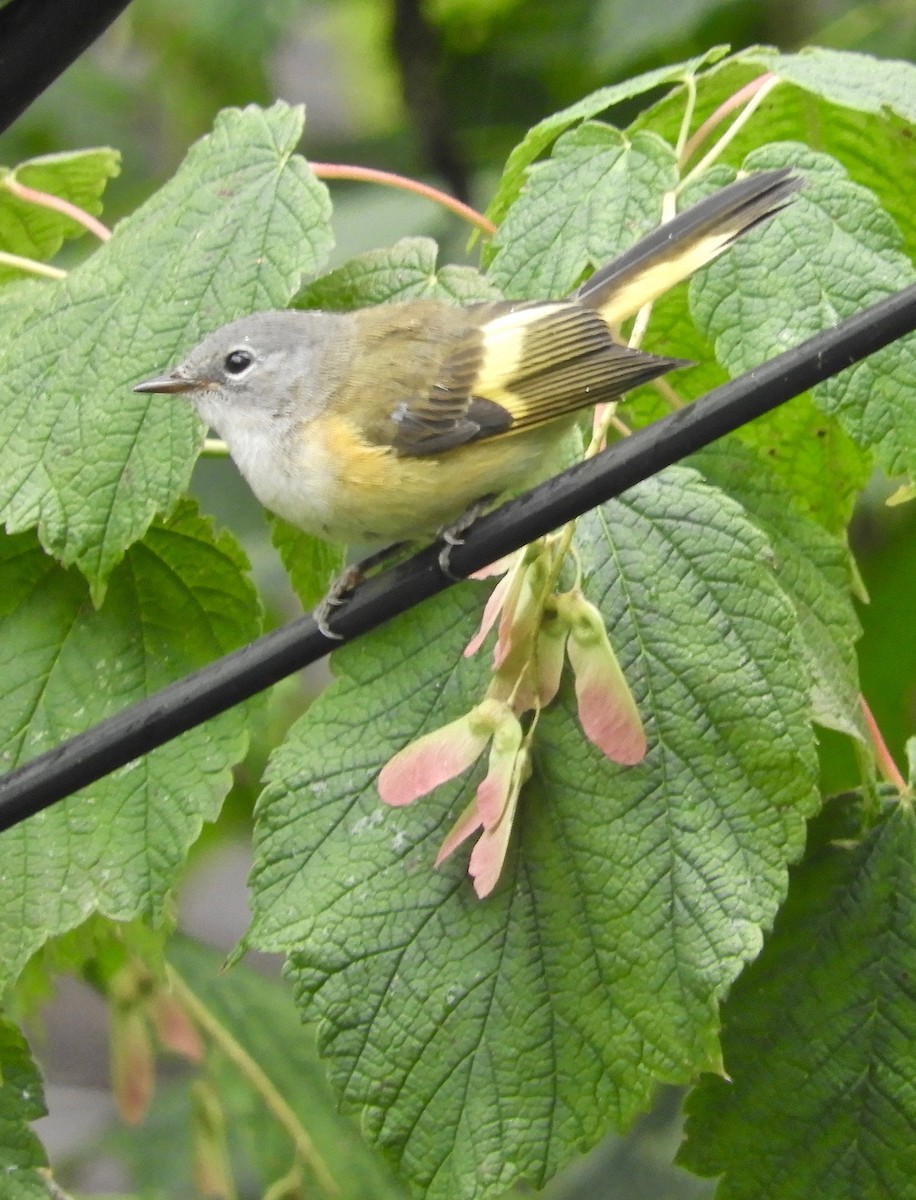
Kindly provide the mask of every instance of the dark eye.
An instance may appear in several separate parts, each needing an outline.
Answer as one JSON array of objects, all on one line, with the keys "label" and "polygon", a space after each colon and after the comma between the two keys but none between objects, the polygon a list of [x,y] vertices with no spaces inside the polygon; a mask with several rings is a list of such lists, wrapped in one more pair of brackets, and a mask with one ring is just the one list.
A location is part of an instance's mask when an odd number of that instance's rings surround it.
[{"label": "dark eye", "polygon": [[238,349],[230,352],[224,360],[224,366],[226,371],[232,375],[238,375],[242,373],[250,367],[254,360],[252,355],[248,350]]}]

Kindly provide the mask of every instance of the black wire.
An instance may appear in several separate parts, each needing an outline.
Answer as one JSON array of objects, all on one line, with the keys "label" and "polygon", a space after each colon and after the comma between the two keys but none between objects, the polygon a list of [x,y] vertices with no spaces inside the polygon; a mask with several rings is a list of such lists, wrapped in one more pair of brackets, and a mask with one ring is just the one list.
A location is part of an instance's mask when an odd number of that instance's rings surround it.
[{"label": "black wire", "polygon": [[0,133],[4,130],[97,38],[128,4],[130,0],[11,0],[0,9]]},{"label": "black wire", "polygon": [[[464,577],[603,502],[908,333],[916,329],[916,288],[915,284],[719,388],[694,403],[624,438],[591,460],[579,464],[523,496],[480,518],[449,558],[452,572]],[[0,783],[0,830],[5,829],[247,698],[327,653],[337,642],[329,642],[308,615],[261,638],[131,706],[9,773]],[[452,585],[438,566],[438,547],[433,546],[362,586],[334,617],[332,627],[348,641]]]}]

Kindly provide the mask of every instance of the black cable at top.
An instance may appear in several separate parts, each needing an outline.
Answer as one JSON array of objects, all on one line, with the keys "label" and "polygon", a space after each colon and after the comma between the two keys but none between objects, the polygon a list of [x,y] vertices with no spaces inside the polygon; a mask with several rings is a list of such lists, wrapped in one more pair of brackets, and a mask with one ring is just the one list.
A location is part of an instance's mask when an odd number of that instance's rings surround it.
[{"label": "black cable at top", "polygon": [[128,4],[130,0],[11,0],[0,9],[0,133],[4,130],[103,32]]},{"label": "black cable at top", "polygon": [[[463,545],[453,548],[449,563],[456,575],[465,576],[599,504],[916,329],[916,288],[915,284],[711,392],[707,396],[637,432],[476,522]],[[0,830],[5,829],[232,706],[324,655],[332,646],[307,615],[151,695],[0,778]],[[451,585],[438,566],[438,547],[430,547],[388,572],[365,583],[333,618],[333,627],[348,641]]]}]

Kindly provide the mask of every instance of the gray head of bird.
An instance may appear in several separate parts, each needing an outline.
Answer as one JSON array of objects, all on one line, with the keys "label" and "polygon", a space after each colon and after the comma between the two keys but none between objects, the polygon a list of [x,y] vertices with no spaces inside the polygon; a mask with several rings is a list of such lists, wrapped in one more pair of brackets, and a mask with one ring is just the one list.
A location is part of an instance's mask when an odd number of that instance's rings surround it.
[{"label": "gray head of bird", "polygon": [[235,320],[210,333],[192,349],[180,364],[134,386],[134,392],[184,395],[194,405],[201,417],[231,445],[235,431],[252,423],[307,418],[326,390],[322,385],[322,368],[329,345],[346,338],[339,326],[343,318],[327,313],[280,310],[260,312]]}]

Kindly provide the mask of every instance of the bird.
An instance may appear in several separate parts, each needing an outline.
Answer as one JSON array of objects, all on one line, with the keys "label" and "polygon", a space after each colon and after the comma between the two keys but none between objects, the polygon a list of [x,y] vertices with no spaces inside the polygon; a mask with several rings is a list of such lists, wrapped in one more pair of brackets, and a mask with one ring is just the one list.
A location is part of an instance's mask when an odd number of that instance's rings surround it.
[{"label": "bird", "polygon": [[263,310],[232,321],[204,337],[178,365],[134,385],[134,392],[184,395],[223,442],[260,503],[298,528],[330,541],[382,546],[429,537],[457,528],[484,503],[539,481],[564,430],[587,408],[612,400],[670,370],[686,365],[686,360],[654,355],[622,344],[616,335],[621,323],[791,203],[804,181],[789,168],[750,174],[709,195],[656,228],[562,299],[501,300],[455,305],[431,298],[343,311]]}]

